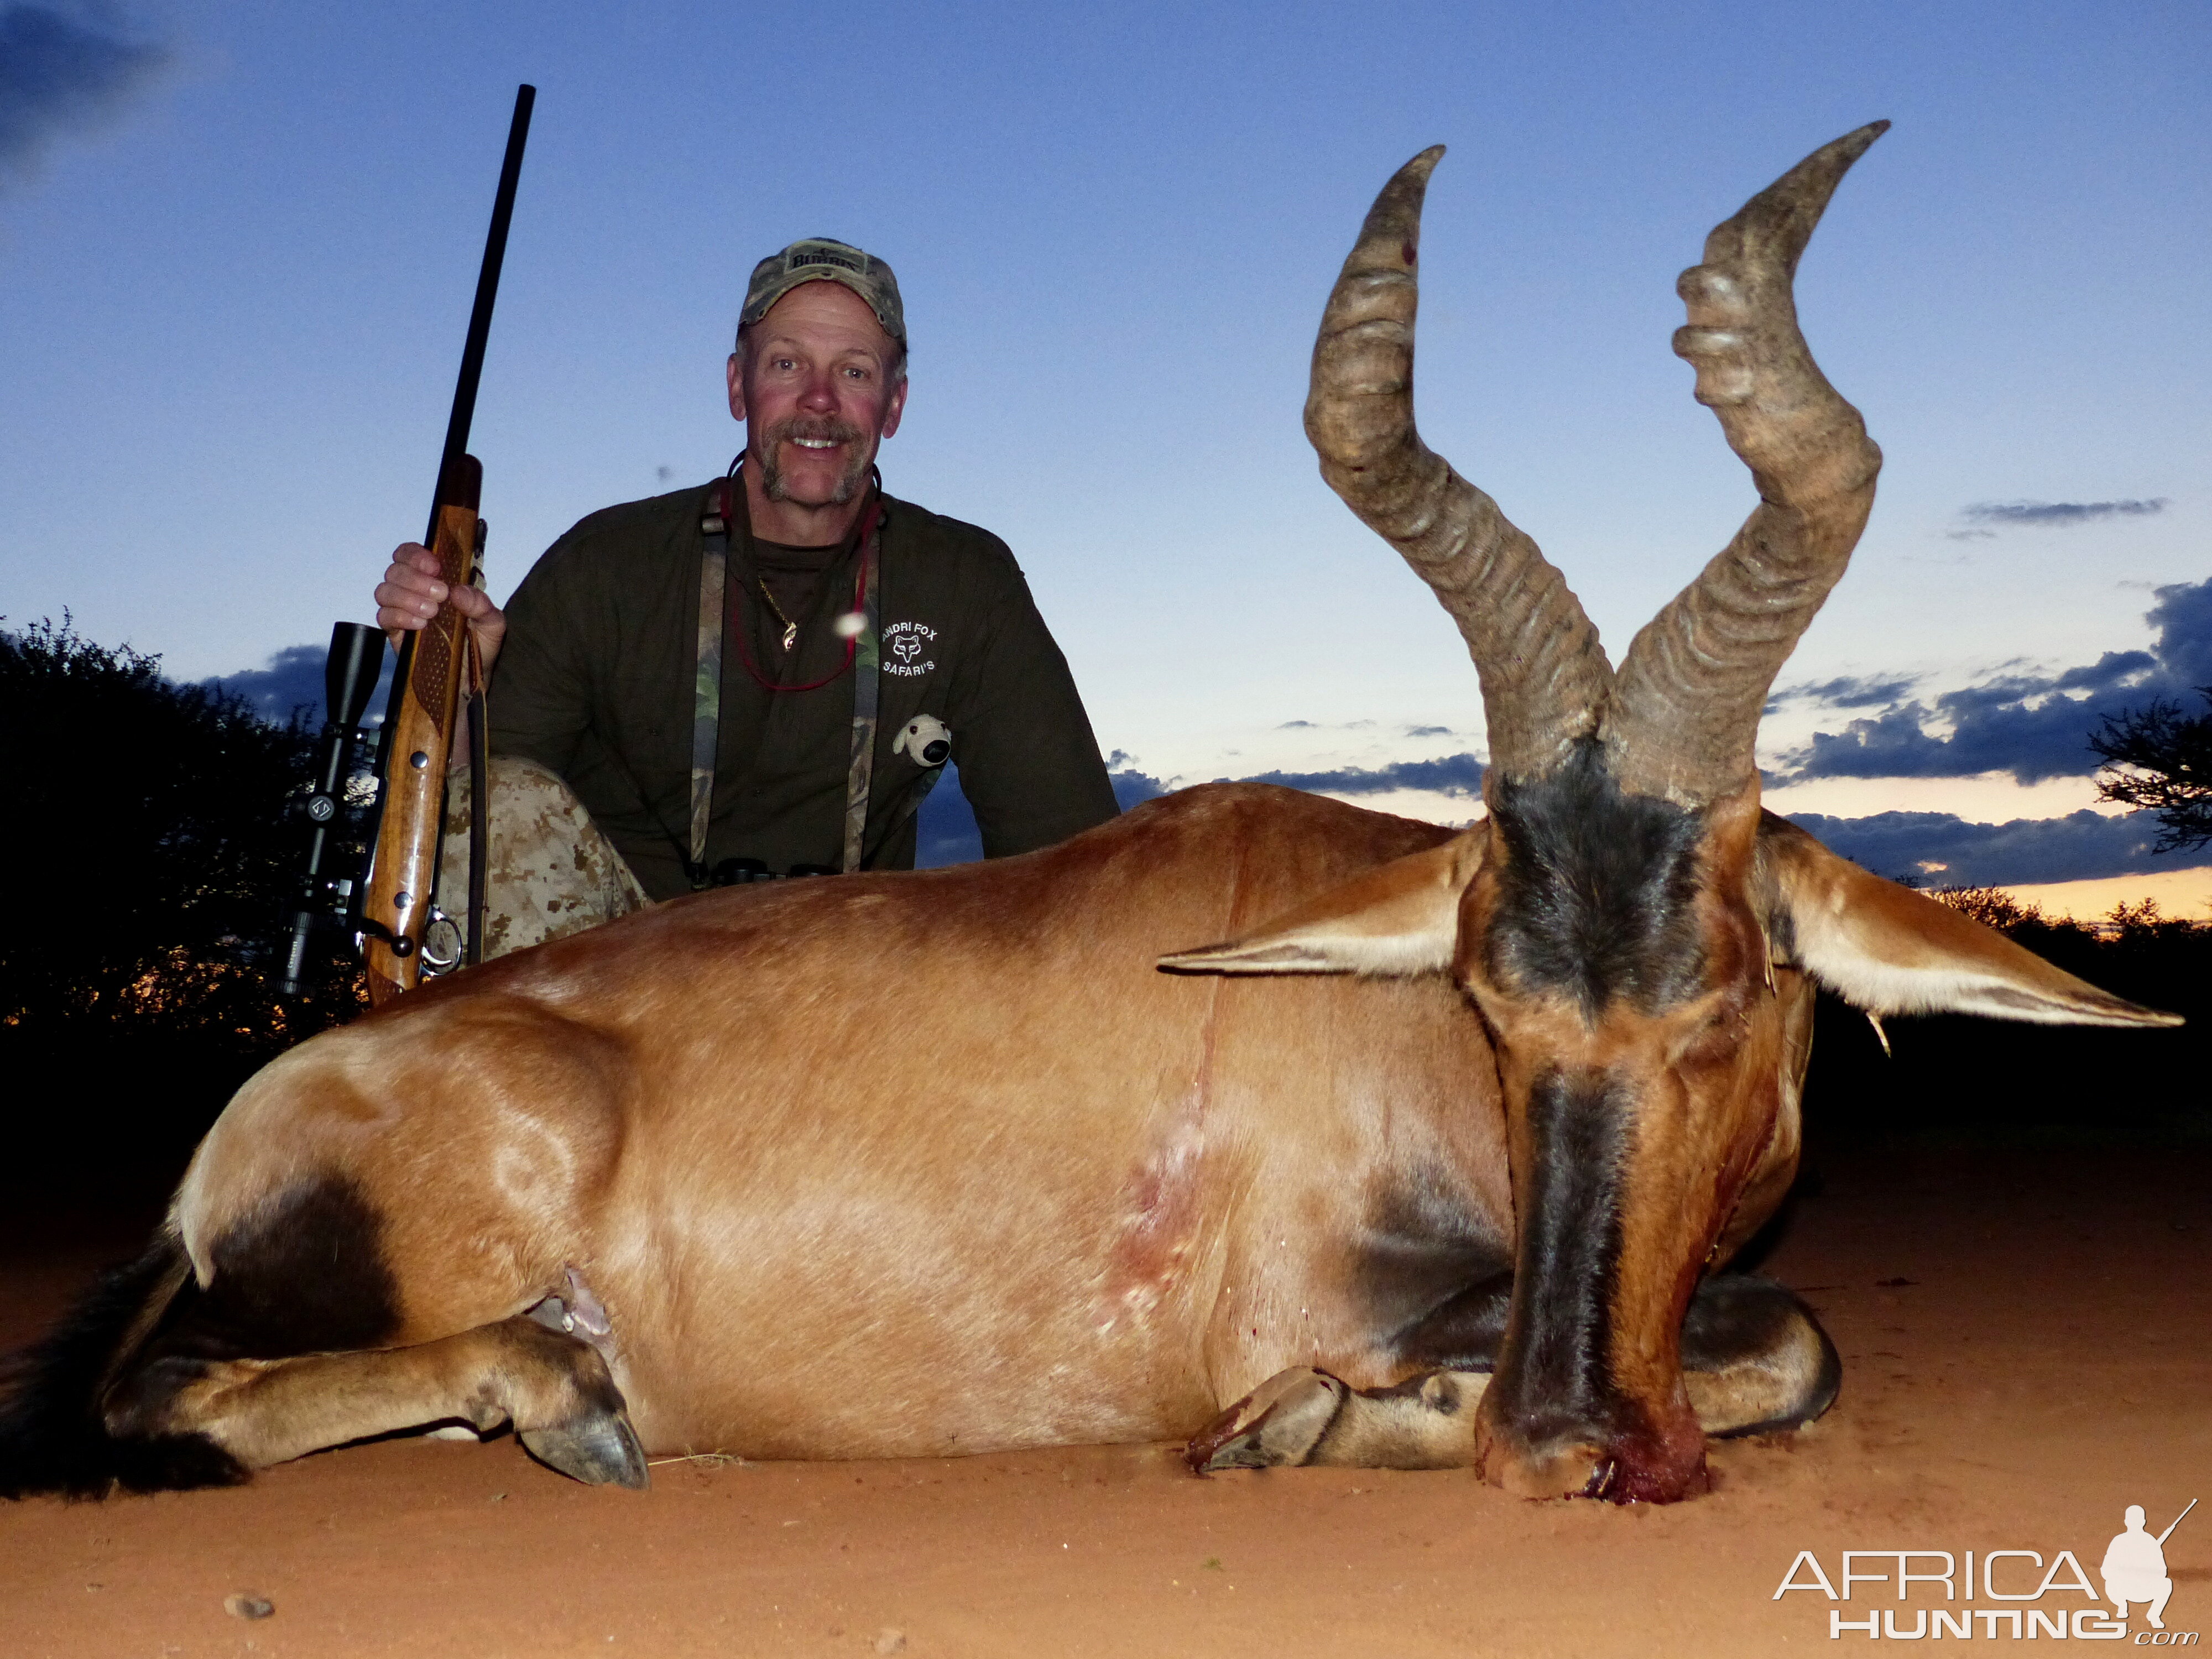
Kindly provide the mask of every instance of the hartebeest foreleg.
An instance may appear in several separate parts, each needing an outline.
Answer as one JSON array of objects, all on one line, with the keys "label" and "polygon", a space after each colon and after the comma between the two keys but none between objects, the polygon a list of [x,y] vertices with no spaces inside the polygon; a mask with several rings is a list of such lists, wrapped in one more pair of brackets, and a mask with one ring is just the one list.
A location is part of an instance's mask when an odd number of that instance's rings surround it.
[{"label": "hartebeest foreleg", "polygon": [[[1478,1462],[1476,1408],[1490,1382],[1503,1322],[1487,1317],[1480,1295],[1467,1304],[1446,1304],[1438,1331],[1415,1333],[1420,1337],[1462,1335],[1475,1348],[1455,1365],[1425,1370],[1391,1387],[1356,1390],[1326,1371],[1303,1366],[1279,1373],[1233,1406],[1190,1443],[1187,1458],[1198,1471],[1299,1465],[1411,1468],[1468,1467]],[[1701,1427],[1708,1436],[1728,1437],[1801,1426],[1825,1412],[1837,1393],[1841,1370],[1833,1346],[1799,1298],[1779,1285],[1746,1274],[1707,1279],[1692,1297],[1682,1331],[1683,1381]]]},{"label": "hartebeest foreleg", "polygon": [[106,1426],[117,1437],[202,1436],[248,1468],[264,1467],[362,1438],[459,1419],[483,1432],[511,1422],[526,1449],[544,1462],[584,1482],[643,1487],[648,1481],[642,1452],[604,1358],[586,1342],[520,1316],[414,1346],[272,1358],[207,1359],[173,1353],[153,1359],[125,1377],[106,1402]]}]

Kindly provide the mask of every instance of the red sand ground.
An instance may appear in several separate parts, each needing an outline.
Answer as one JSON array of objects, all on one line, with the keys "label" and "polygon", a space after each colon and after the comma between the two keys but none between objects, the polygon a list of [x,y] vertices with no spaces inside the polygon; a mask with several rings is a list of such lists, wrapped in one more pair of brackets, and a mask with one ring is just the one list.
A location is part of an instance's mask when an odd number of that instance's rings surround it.
[{"label": "red sand ground", "polygon": [[[1458,1472],[1294,1471],[1192,1479],[1165,1447],[1081,1449],[944,1461],[839,1465],[663,1465],[650,1495],[583,1489],[530,1463],[509,1438],[480,1447],[410,1440],[343,1450],[264,1473],[247,1489],[91,1504],[0,1505],[0,1654],[27,1656],[584,1655],[1361,1656],[1718,1655],[1834,1651],[1820,1593],[1773,1594],[1800,1549],[1836,1577],[1843,1549],[2072,1550],[2091,1577],[2130,1502],[2161,1528],[2191,1497],[2212,1498],[2212,1157],[1921,1153],[1832,1158],[1766,1267],[1819,1308],[1847,1362],[1844,1397],[1825,1421],[1796,1437],[1714,1448],[1715,1494],[1666,1510],[1514,1500]],[[82,1242],[15,1249],[0,1286],[0,1347],[32,1335],[99,1257]],[[2170,1631],[2212,1632],[2212,1500],[2170,1539]],[[273,1602],[273,1616],[247,1623],[223,1608],[241,1590]],[[2085,1597],[2054,1589],[2028,1607],[2086,1608]],[[2034,1567],[2012,1560],[2001,1588],[2032,1589]],[[1942,1594],[1917,1585],[1903,1624]],[[1885,1607],[1861,1584],[1845,1616]],[[2145,1645],[2140,1607],[2123,1647]]]}]

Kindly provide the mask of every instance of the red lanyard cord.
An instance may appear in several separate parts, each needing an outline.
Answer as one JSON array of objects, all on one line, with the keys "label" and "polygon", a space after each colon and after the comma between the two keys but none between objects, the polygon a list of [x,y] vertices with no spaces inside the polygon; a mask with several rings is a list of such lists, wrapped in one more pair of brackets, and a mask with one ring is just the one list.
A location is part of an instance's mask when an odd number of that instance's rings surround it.
[{"label": "red lanyard cord", "polygon": [[[799,692],[818,689],[834,682],[852,667],[857,650],[858,635],[848,638],[843,660],[830,674],[812,682],[799,684],[780,683],[768,678],[750,656],[746,638],[748,632],[741,616],[733,629],[740,662],[756,683],[772,693]],[[875,532],[882,510],[881,495],[876,492],[856,544],[864,550],[868,538]],[[726,522],[734,522],[732,479],[723,479],[720,508]],[[863,610],[866,560],[864,556],[858,573],[851,611],[856,613]],[[743,592],[745,584],[735,585]]]}]

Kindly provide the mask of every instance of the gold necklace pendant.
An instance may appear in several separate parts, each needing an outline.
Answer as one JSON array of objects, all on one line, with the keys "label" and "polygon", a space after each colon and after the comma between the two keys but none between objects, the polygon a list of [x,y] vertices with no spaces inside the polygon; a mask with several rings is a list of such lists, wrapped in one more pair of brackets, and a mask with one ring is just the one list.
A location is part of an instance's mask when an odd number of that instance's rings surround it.
[{"label": "gold necklace pendant", "polygon": [[785,615],[769,588],[765,577],[758,578],[758,584],[763,599],[777,621],[782,623],[784,630],[781,640],[781,648],[787,655],[793,650],[799,625]]}]

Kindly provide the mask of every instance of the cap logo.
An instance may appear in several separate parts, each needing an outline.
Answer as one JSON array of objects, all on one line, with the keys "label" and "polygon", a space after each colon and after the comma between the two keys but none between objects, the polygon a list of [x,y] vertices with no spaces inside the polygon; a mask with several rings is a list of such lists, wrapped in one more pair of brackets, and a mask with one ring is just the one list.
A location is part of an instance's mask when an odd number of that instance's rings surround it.
[{"label": "cap logo", "polygon": [[804,252],[792,255],[786,264],[787,272],[805,267],[820,265],[834,266],[865,275],[865,268],[860,263],[820,250],[810,250]]}]

